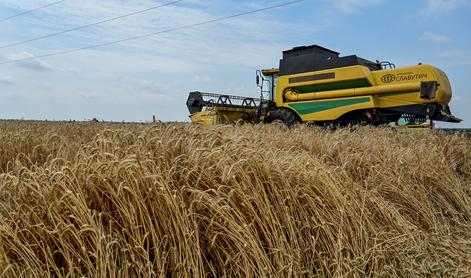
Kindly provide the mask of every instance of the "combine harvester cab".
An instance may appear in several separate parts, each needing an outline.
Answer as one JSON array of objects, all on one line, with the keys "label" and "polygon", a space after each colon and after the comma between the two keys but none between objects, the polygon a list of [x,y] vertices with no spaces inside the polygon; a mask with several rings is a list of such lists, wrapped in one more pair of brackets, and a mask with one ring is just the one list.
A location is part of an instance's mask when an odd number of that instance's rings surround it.
[{"label": "combine harvester cab", "polygon": [[[379,125],[397,123],[401,119],[408,119],[408,124],[417,126],[429,120],[457,123],[462,121],[452,115],[449,106],[452,96],[451,85],[445,73],[433,66],[420,64],[413,66],[398,68],[388,62],[373,62],[359,57],[355,55],[340,57],[339,53],[319,46],[314,45],[294,48],[283,53],[279,69],[258,71],[257,82],[262,92],[255,118],[249,117],[252,121],[274,122],[278,120],[289,125],[308,122],[320,125],[333,125],[344,126],[354,124],[366,124]],[[251,111],[228,111],[223,117],[232,119],[245,120]],[[203,115],[192,114],[195,122]],[[223,114],[218,112],[219,117]]]}]

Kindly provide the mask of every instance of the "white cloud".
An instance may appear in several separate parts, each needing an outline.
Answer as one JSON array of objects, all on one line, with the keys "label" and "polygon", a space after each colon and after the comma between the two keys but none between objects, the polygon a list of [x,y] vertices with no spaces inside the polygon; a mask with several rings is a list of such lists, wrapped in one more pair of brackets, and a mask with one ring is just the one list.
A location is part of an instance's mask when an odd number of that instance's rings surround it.
[{"label": "white cloud", "polygon": [[193,77],[193,81],[198,82],[210,82],[211,80],[212,79],[208,76],[204,75],[196,75]]},{"label": "white cloud", "polygon": [[383,0],[337,0],[339,1],[335,1],[335,7],[341,11],[344,12],[348,13],[352,13],[357,12],[363,9],[378,5],[383,3],[385,1]]},{"label": "white cloud", "polygon": [[462,50],[448,50],[436,54],[436,58],[437,57],[443,60],[448,64],[453,65],[464,65],[466,66],[471,65],[471,52]]},{"label": "white cloud", "polygon": [[[257,68],[276,66],[282,50],[292,46],[288,41],[298,33],[314,35],[329,28],[299,25],[278,18],[286,11],[280,9],[161,35],[83,51],[41,59],[36,57],[60,51],[121,39],[204,21],[249,10],[255,1],[239,1],[236,6],[233,1],[211,1],[189,0],[172,6],[60,36],[12,48],[0,49],[0,55],[10,59],[34,58],[17,64],[5,64],[2,69],[19,80],[27,80],[8,87],[15,94],[9,105],[0,101],[0,110],[8,110],[9,117],[80,119],[93,117],[119,120],[126,119],[131,120],[148,119],[154,113],[164,120],[186,120],[188,112],[185,105],[188,92],[197,89],[233,93],[229,88],[237,88],[244,84],[250,84],[241,94],[256,97],[259,93],[253,82],[253,75]],[[37,37],[158,5],[155,0],[102,0],[98,1],[69,1],[10,22],[0,40],[2,45]],[[11,14],[46,4],[51,0],[0,0],[2,7]],[[55,69],[46,78],[37,71]],[[46,88],[38,86],[46,81],[52,86]],[[60,105],[51,101],[60,101]],[[16,53],[7,55],[10,51]]]},{"label": "white cloud", "polygon": [[448,37],[444,35],[443,35],[428,31],[425,31],[420,38],[421,41],[425,41],[441,44],[451,43],[451,39]]},{"label": "white cloud", "polygon": [[440,58],[457,58],[461,57],[464,53],[463,51],[457,50],[446,50],[448,51],[444,51],[437,54],[436,56]]},{"label": "white cloud", "polygon": [[[167,60],[166,67],[176,67],[180,64],[194,64],[189,68],[202,67],[208,62],[214,63],[229,62],[240,65],[250,65],[254,61],[250,55],[258,55],[252,49],[264,49],[269,41],[283,36],[275,31],[266,33],[266,29],[291,28],[286,22],[277,23],[263,18],[268,12],[254,16],[248,16],[217,23],[150,37],[146,39],[133,40],[113,46],[98,48],[97,51],[103,51],[135,55],[137,50],[140,54],[146,54],[153,58],[145,62],[149,63],[156,57]],[[89,28],[68,34],[66,38],[60,36],[43,40],[52,52],[126,38],[155,32],[209,20],[225,15],[248,10],[253,3],[248,3],[235,6],[230,3],[219,1],[208,3],[201,1],[190,0],[171,6]],[[35,33],[31,37],[41,36],[47,34],[44,29],[53,29],[52,33],[65,29],[71,28],[155,6],[156,2],[152,0],[103,0],[101,1],[68,1],[49,9],[41,10],[49,16],[38,18],[32,17],[29,22],[35,29],[30,28],[30,32]],[[21,10],[29,9],[49,2],[45,0],[1,0],[2,4]],[[19,40],[14,38],[9,39],[4,33],[2,37],[3,44],[12,43]],[[191,52],[199,54],[184,60],[184,55]],[[212,49],[214,56],[210,57],[201,54],[207,54]],[[214,10],[213,6],[221,6],[225,7],[221,10]],[[27,51],[39,55],[43,55],[32,50]],[[205,63],[201,63],[201,59],[209,59]],[[48,54],[47,49],[43,49],[44,54]],[[231,11],[227,11],[230,6]]]},{"label": "white cloud", "polygon": [[45,62],[37,58],[35,58],[35,55],[31,53],[27,52],[21,52],[17,53],[13,53],[6,56],[10,60],[20,60],[16,63],[16,65],[33,70],[46,71],[52,70],[51,66]]},{"label": "white cloud", "polygon": [[448,12],[459,8],[471,4],[471,0],[427,0],[427,4],[424,10],[422,11],[426,14],[428,14],[439,13]]},{"label": "white cloud", "polygon": [[0,74],[0,84],[3,84],[10,85],[14,84],[13,77],[9,75],[4,74]]}]

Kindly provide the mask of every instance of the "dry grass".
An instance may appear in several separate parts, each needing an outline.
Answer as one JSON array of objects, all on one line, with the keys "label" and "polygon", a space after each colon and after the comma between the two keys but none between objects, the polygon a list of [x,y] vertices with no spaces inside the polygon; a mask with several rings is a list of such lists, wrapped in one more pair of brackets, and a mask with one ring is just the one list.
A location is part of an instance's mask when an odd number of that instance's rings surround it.
[{"label": "dry grass", "polygon": [[450,135],[433,132],[401,134],[385,129],[361,128],[354,132],[343,130],[335,132],[304,127],[288,130],[270,126],[253,126],[208,128],[193,126],[163,126],[1,122],[0,128],[0,277],[137,277],[294,277],[432,276],[455,277],[471,275],[471,140],[463,135]]}]

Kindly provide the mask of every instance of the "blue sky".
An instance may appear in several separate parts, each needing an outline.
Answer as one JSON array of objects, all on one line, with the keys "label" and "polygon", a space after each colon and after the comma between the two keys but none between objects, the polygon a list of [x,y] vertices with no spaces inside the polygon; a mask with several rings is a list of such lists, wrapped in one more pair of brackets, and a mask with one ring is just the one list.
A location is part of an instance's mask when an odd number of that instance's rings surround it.
[{"label": "blue sky", "polygon": [[[189,91],[197,90],[238,95],[258,96],[254,75],[257,69],[277,67],[282,51],[298,45],[318,44],[338,51],[345,55],[354,54],[373,60],[390,60],[398,66],[414,65],[420,62],[435,65],[448,73],[454,89],[454,99],[451,105],[453,113],[464,120],[460,127],[471,127],[471,96],[469,83],[471,78],[471,0],[424,0],[414,1],[370,0],[308,0],[291,6],[221,22],[110,46],[59,56],[0,65],[0,118],[13,118],[63,120],[73,119],[80,120],[95,118],[108,120],[147,121],[154,115],[163,120],[187,120],[186,99]],[[60,36],[23,45],[0,49],[0,61],[39,56],[59,51],[115,40],[206,20],[284,2],[282,1],[257,1],[189,0],[168,7]],[[0,22],[1,31],[0,46],[151,7],[165,1],[143,0],[68,0],[58,5],[7,21]],[[53,2],[52,0],[0,0],[0,19]]]}]

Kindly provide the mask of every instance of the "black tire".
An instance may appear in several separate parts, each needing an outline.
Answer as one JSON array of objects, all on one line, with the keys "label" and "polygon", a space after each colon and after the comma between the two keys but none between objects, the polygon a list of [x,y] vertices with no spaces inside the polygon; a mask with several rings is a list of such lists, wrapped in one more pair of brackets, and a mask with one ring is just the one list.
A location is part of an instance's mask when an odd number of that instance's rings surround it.
[{"label": "black tire", "polygon": [[293,111],[286,109],[278,109],[273,111],[272,111],[268,117],[266,122],[269,123],[277,123],[281,122],[290,127],[298,124],[301,122],[298,117]]}]

